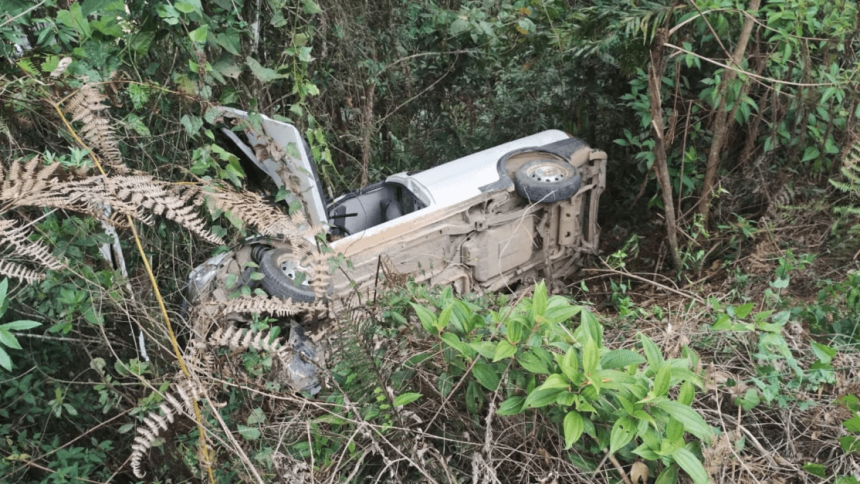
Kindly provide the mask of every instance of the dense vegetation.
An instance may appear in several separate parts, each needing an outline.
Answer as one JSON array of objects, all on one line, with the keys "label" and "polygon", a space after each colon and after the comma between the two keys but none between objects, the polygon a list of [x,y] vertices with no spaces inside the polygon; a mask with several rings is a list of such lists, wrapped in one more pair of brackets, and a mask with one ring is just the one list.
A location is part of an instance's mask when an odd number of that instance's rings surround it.
[{"label": "dense vegetation", "polygon": [[[249,182],[239,163],[208,129],[217,105],[232,106],[295,123],[308,140],[324,183],[334,192],[357,188],[396,172],[418,170],[543,129],[560,128],[610,153],[609,187],[601,199],[602,257],[590,261],[577,280],[540,283],[514,294],[454,295],[450,289],[401,284],[331,324],[322,394],[295,396],[265,378],[277,364],[269,351],[223,352],[201,399],[156,439],[141,463],[147,482],[643,482],[858,482],[860,277],[857,267],[860,202],[860,91],[858,85],[860,10],[854,0],[683,0],[486,0],[352,1],[336,0],[0,0],[0,250],[0,482],[133,482],[134,435],[179,377],[193,373],[177,355],[190,334],[183,324],[183,290],[190,269],[260,228],[215,204],[180,216],[162,206],[112,198],[95,177],[87,187],[114,206],[115,239],[100,206],[65,197],[24,197],[41,182],[93,176],[142,176],[166,192],[180,186],[188,202],[208,186],[240,193]],[[104,261],[99,247],[116,239],[125,258],[127,274]],[[252,330],[278,332],[287,322],[261,315]]]}]

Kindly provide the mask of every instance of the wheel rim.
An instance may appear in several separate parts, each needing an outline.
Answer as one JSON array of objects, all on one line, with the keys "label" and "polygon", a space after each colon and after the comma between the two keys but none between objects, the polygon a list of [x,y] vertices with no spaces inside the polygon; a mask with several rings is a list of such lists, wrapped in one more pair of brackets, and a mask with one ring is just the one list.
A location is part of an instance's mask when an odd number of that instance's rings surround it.
[{"label": "wheel rim", "polygon": [[527,176],[541,183],[555,183],[565,179],[569,176],[568,172],[564,168],[554,164],[540,164],[530,167],[527,171]]},{"label": "wheel rim", "polygon": [[306,275],[300,286],[306,287],[310,285],[310,280],[307,276],[307,271],[299,264],[287,257],[282,257],[279,263],[279,267],[286,277],[288,277],[294,284],[298,271]]}]

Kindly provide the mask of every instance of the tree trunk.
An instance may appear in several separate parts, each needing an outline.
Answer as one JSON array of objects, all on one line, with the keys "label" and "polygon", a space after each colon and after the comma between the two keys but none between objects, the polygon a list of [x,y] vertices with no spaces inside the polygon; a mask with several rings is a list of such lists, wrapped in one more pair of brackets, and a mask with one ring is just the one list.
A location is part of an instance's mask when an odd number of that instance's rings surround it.
[{"label": "tree trunk", "polygon": [[666,64],[663,53],[665,44],[668,39],[668,32],[664,27],[657,31],[650,55],[651,59],[649,74],[650,108],[652,119],[651,126],[655,142],[654,149],[654,169],[661,187],[668,240],[673,263],[676,269],[681,269],[681,262],[678,252],[676,221],[672,191],[672,187],[667,165],[666,148],[664,141],[664,124],[662,112],[661,87]]},{"label": "tree trunk", "polygon": [[[716,112],[712,142],[708,157],[705,176],[703,183],[702,193],[697,210],[703,216],[703,225],[707,227],[709,208],[720,163],[720,155],[722,150],[729,121],[730,113],[725,112],[727,86],[737,77],[737,72],[733,69],[726,69],[724,73],[724,77],[720,84],[719,92],[720,100]],[[739,67],[746,50],[754,22],[754,15],[759,10],[760,0],[750,0],[748,12],[751,16],[746,16],[738,41],[730,61],[730,66]]]}]

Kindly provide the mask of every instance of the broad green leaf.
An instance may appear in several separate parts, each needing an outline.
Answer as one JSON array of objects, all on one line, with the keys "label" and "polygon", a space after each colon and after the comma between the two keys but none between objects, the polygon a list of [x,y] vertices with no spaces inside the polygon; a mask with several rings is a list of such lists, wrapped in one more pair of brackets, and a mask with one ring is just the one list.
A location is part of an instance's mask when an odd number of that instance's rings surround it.
[{"label": "broad green leaf", "polygon": [[649,366],[651,370],[658,372],[663,365],[664,361],[662,354],[659,348],[649,337],[644,334],[640,333],[640,340]]},{"label": "broad green leaf", "polygon": [[563,305],[552,307],[548,307],[544,315],[544,320],[551,324],[555,324],[570,320],[570,319],[581,311],[581,306],[574,306],[566,303]]},{"label": "broad green leaf", "polygon": [[695,393],[695,389],[693,384],[689,381],[685,381],[679,389],[679,393],[677,399],[678,403],[685,405],[690,405],[693,401]]},{"label": "broad green leaf", "polygon": [[260,438],[261,434],[260,430],[256,428],[249,427],[242,425],[238,425],[238,431],[241,436],[247,440],[252,440],[250,441],[256,440]]},{"label": "broad green leaf", "polygon": [[423,396],[421,393],[416,393],[412,392],[410,393],[404,393],[395,397],[394,402],[394,407],[399,407],[407,405],[419,399]]},{"label": "broad green leaf", "polygon": [[525,401],[525,397],[519,396],[514,396],[504,401],[499,407],[496,413],[498,415],[513,415],[518,413],[522,411],[523,405]]},{"label": "broad green leaf", "polygon": [[574,349],[575,348],[570,348],[561,361],[560,366],[562,371],[569,380],[575,383],[579,383],[578,380],[580,376],[579,371],[579,365],[578,358]]},{"label": "broad green leaf", "polygon": [[302,0],[303,9],[304,13],[314,15],[312,14],[317,14],[322,13],[322,9],[320,7],[315,1],[311,0]]},{"label": "broad green leaf", "polygon": [[186,130],[190,137],[194,137],[198,132],[203,125],[203,121],[200,117],[186,114],[181,117],[180,122]]},{"label": "broad green leaf", "polygon": [[477,381],[485,388],[491,391],[495,391],[498,387],[500,380],[498,372],[494,369],[492,365],[480,362],[476,362],[472,370],[472,373]]},{"label": "broad green leaf", "polygon": [[695,410],[690,407],[677,402],[667,400],[659,402],[656,405],[683,424],[686,431],[694,435],[703,441],[709,442],[712,435],[712,430],[705,421]]},{"label": "broad green leaf", "polygon": [[584,419],[577,411],[569,411],[564,419],[563,424],[565,440],[565,449],[569,449],[572,445],[578,441],[584,430]]},{"label": "broad green leaf", "polygon": [[12,371],[12,364],[11,359],[6,351],[0,346],[0,365],[8,371]]},{"label": "broad green leaf", "polygon": [[570,384],[566,378],[566,377],[560,374],[551,374],[537,389],[560,389],[567,390],[570,386]]},{"label": "broad green leaf", "polygon": [[610,435],[610,448],[609,452],[613,454],[626,445],[632,440],[635,434],[636,425],[632,418],[625,416],[617,420],[613,426]]},{"label": "broad green leaf", "polygon": [[192,31],[188,35],[191,40],[196,43],[205,43],[208,33],[209,27],[205,24],[200,27]]},{"label": "broad green leaf", "polygon": [[590,340],[585,346],[583,352],[583,371],[588,375],[590,375],[596,371],[599,359],[599,350],[595,341],[594,340]]},{"label": "broad green leaf", "polygon": [[710,480],[701,462],[695,456],[692,452],[683,447],[679,447],[672,455],[675,461],[690,477],[695,484],[709,484]]},{"label": "broad green leaf", "polygon": [[674,442],[682,439],[684,432],[684,425],[676,419],[670,415],[666,427],[666,437],[669,441]]},{"label": "broad green leaf", "polygon": [[555,388],[541,389],[539,388],[532,391],[525,400],[523,408],[540,408],[555,403],[557,394],[563,390]]},{"label": "broad green leaf", "polygon": [[470,357],[474,355],[469,348],[467,350],[467,346],[463,344],[457,335],[453,333],[447,332],[442,334],[440,339],[457,351],[463,356]]},{"label": "broad green leaf", "polygon": [[671,376],[671,369],[668,365],[664,365],[657,374],[654,381],[653,392],[654,396],[664,396],[668,393]]},{"label": "broad green leaf", "polygon": [[493,362],[496,362],[509,357],[515,354],[517,349],[506,340],[501,340],[497,345],[494,353]]},{"label": "broad green leaf", "polygon": [[261,408],[254,408],[249,414],[245,422],[249,425],[254,425],[266,422],[266,418]]},{"label": "broad green leaf", "polygon": [[470,26],[469,22],[467,20],[460,18],[456,18],[450,26],[449,31],[452,36],[455,36],[467,30],[469,30]]},{"label": "broad green leaf", "polygon": [[657,478],[654,484],[676,484],[678,480],[678,467],[675,465],[671,465],[663,470]]},{"label": "broad green leaf", "polygon": [[429,332],[433,333],[434,326],[436,321],[436,316],[426,308],[423,306],[409,302],[415,311],[421,323],[425,330]]},{"label": "broad green leaf", "polygon": [[543,317],[547,307],[547,295],[545,283],[546,282],[542,281],[535,286],[532,307],[533,314],[535,318],[539,317]]},{"label": "broad green leaf", "polygon": [[28,320],[20,320],[0,325],[0,327],[8,330],[19,331],[28,330],[37,327],[42,324],[39,322]]},{"label": "broad green leaf", "polygon": [[637,352],[626,349],[618,349],[610,351],[602,356],[600,360],[600,366],[604,369],[615,369],[629,366],[630,365],[639,365],[644,363],[648,360]]},{"label": "broad green leaf", "polygon": [[517,360],[523,368],[532,373],[543,374],[549,374],[549,371],[541,359],[532,353],[527,351],[520,355]]},{"label": "broad green leaf", "polygon": [[834,356],[836,356],[837,352],[836,350],[828,346],[812,341],[811,344],[812,349],[816,356],[821,362],[826,364],[831,362]]},{"label": "broad green leaf", "polygon": [[807,462],[803,465],[803,469],[808,472],[818,477],[826,478],[826,466],[819,464]]},{"label": "broad green leaf", "polygon": [[246,59],[246,63],[250,68],[255,77],[262,82],[267,83],[286,77],[286,76],[279,74],[274,70],[263,66],[255,59],[249,56]]},{"label": "broad green leaf", "polygon": [[10,348],[15,349],[22,349],[20,345],[15,336],[11,334],[7,329],[0,328],[0,343]]},{"label": "broad green leaf", "polygon": [[9,279],[5,278],[0,282],[0,305],[4,304],[6,300],[7,291],[8,287],[8,280]]},{"label": "broad green leaf", "polygon": [[495,354],[496,344],[492,342],[484,341],[469,343],[469,347],[475,350],[479,354],[484,357],[488,359],[492,359]]},{"label": "broad green leaf", "polygon": [[742,319],[746,318],[750,313],[754,307],[754,303],[748,303],[734,308],[734,313],[737,318]]},{"label": "broad green leaf", "polygon": [[441,312],[438,318],[435,322],[434,325],[437,331],[440,332],[445,328],[446,328],[450,319],[453,308],[453,302],[444,308]]}]

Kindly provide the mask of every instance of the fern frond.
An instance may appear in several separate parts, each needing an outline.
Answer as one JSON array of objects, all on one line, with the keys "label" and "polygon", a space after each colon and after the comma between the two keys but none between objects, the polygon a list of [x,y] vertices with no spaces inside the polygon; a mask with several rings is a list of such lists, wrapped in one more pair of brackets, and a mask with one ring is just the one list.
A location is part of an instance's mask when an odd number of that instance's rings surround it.
[{"label": "fern frond", "polygon": [[223,189],[205,191],[201,190],[198,195],[201,202],[205,202],[212,212],[219,210],[230,213],[234,217],[253,227],[262,234],[277,237],[281,237],[298,230],[291,218],[284,214],[257,194],[245,192],[241,193]]},{"label": "fern frond", "polygon": [[83,123],[80,133],[100,155],[103,162],[121,174],[129,171],[123,163],[117,140],[112,128],[110,119],[104,112],[108,107],[103,103],[109,98],[97,90],[95,86],[86,84],[71,98],[66,106],[66,111],[72,114],[72,122],[79,121]]},{"label": "fern frond", "polygon": [[0,260],[0,274],[5,276],[22,280],[28,283],[34,283],[44,279],[45,274],[40,272],[35,271],[10,261]]},{"label": "fern frond", "polygon": [[161,432],[168,430],[170,424],[174,423],[176,415],[193,414],[193,401],[199,401],[206,389],[200,389],[199,385],[186,379],[181,379],[172,385],[173,393],[178,394],[179,400],[169,392],[164,395],[166,402],[160,405],[158,411],[149,413],[143,420],[143,425],[138,425],[132,448],[132,453],[130,457],[132,469],[136,477],[143,479],[145,474],[140,466],[144,455]]},{"label": "fern frond", "polygon": [[14,227],[18,223],[13,220],[4,220],[0,219],[0,244],[5,244],[11,246],[13,255],[28,259],[33,262],[53,270],[59,270],[65,267],[65,264],[57,259],[51,254],[50,249],[39,241],[30,241],[28,237],[31,232],[25,227]]},{"label": "fern frond", "polygon": [[320,304],[295,302],[289,299],[285,300],[274,297],[262,296],[244,296],[223,302],[212,301],[207,303],[208,306],[218,308],[222,314],[237,313],[270,313],[280,316],[288,316],[297,314],[306,311],[323,309]]}]

